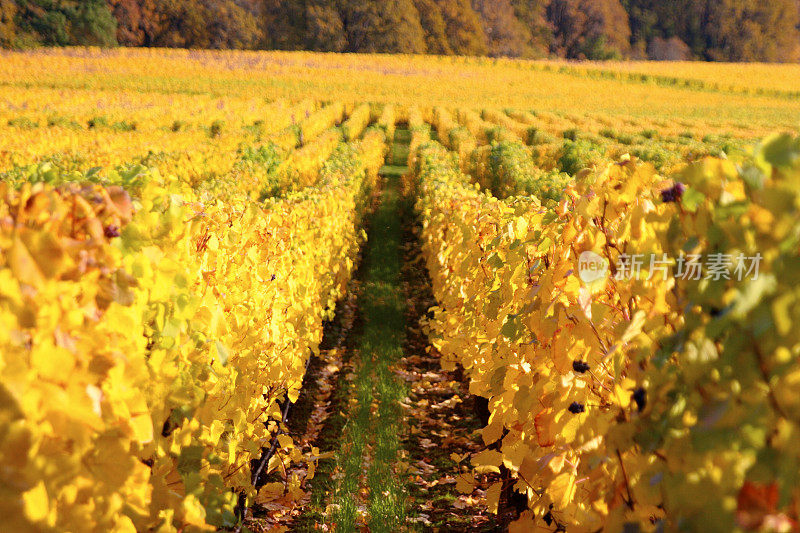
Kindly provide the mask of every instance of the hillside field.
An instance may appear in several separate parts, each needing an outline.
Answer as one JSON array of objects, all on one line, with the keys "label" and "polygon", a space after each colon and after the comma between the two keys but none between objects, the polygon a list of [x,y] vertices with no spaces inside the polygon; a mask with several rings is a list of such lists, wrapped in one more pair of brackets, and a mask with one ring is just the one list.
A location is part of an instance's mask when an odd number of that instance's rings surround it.
[{"label": "hillside field", "polygon": [[797,531],[800,526],[800,334],[793,326],[800,317],[800,64],[536,61],[463,57],[153,49],[45,48],[0,55],[0,532],[403,531],[615,532],[620,531]]}]

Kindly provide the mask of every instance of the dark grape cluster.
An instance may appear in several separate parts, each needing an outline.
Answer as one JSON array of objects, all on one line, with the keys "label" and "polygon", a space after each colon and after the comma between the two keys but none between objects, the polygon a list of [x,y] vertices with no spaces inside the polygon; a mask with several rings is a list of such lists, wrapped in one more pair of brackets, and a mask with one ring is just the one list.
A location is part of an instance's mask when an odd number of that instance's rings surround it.
[{"label": "dark grape cluster", "polygon": [[569,412],[573,414],[577,414],[585,412],[585,406],[582,404],[578,402],[572,402],[568,408]]},{"label": "dark grape cluster", "polygon": [[112,238],[119,237],[120,234],[120,230],[118,226],[112,224],[104,228],[104,233],[107,238]]},{"label": "dark grape cluster", "polygon": [[633,391],[632,395],[632,399],[637,405],[638,412],[641,412],[646,406],[646,392],[644,388],[640,387]]},{"label": "dark grape cluster", "polygon": [[573,361],[572,366],[574,372],[582,374],[590,370],[590,368],[589,364],[583,361]]},{"label": "dark grape cluster", "polygon": [[684,193],[686,188],[683,183],[677,182],[674,186],[668,189],[661,191],[662,201],[666,203],[677,202],[680,200]]}]

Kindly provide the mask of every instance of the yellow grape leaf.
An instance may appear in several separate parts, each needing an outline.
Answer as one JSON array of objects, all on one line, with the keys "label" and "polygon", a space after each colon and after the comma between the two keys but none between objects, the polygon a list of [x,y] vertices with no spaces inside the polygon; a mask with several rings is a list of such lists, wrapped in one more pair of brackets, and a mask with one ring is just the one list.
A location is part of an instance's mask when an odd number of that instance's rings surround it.
[{"label": "yellow grape leaf", "polygon": [[555,368],[559,374],[565,374],[571,370],[572,361],[570,357],[570,352],[569,348],[574,344],[574,338],[569,334],[569,330],[565,329],[560,332],[553,341],[551,350],[552,358]]},{"label": "yellow grape leaf", "polygon": [[185,497],[182,503],[183,515],[184,521],[189,524],[207,530],[212,529],[206,523],[206,513],[205,509],[199,500],[194,495],[190,494]]},{"label": "yellow grape leaf", "polygon": [[563,442],[571,444],[576,440],[578,430],[579,430],[583,423],[582,416],[577,416],[571,415],[568,411],[564,410],[558,414],[556,418],[560,426],[559,430],[559,434]]},{"label": "yellow grape leaf", "polygon": [[288,435],[284,434],[280,434],[277,438],[278,443],[281,448],[286,448],[291,447],[293,446],[293,442],[292,438]]},{"label": "yellow grape leaf", "polygon": [[622,383],[615,384],[615,394],[617,398],[618,403],[624,410],[629,406],[631,398],[631,391],[635,386],[635,382],[633,382],[629,379],[625,379]]},{"label": "yellow grape leaf", "polygon": [[301,488],[301,481],[299,476],[295,473],[293,473],[287,485],[288,494],[296,501],[303,497],[304,494]]},{"label": "yellow grape leaf", "polygon": [[517,437],[518,434],[510,434],[503,440],[503,463],[509,468],[513,470],[518,470],[521,466],[525,458],[529,453],[530,451],[524,442]]},{"label": "yellow grape leaf", "polygon": [[566,278],[566,281],[563,291],[567,295],[571,298],[575,298],[579,293],[582,287],[580,278],[577,275],[571,274]]},{"label": "yellow grape leaf", "polygon": [[471,473],[463,473],[458,476],[456,483],[456,490],[462,493],[468,494],[473,492],[476,483],[475,479]]},{"label": "yellow grape leaf", "polygon": [[557,474],[562,471],[566,462],[566,453],[560,453],[562,454],[555,455],[548,461],[547,465],[554,474]]},{"label": "yellow grape leaf", "polygon": [[58,347],[49,339],[43,339],[42,342],[35,344],[30,355],[32,367],[37,371],[42,378],[59,382],[62,382],[68,378],[73,369],[75,363],[75,359],[74,355],[64,348]]},{"label": "yellow grape leaf", "polygon": [[480,452],[472,457],[471,462],[476,468],[476,470],[480,473],[494,472],[499,473],[499,466],[502,462],[502,454],[495,450],[485,450]]},{"label": "yellow grape leaf", "polygon": [[482,435],[484,444],[488,445],[494,443],[502,437],[503,430],[503,426],[500,421],[499,417],[493,417],[485,428],[482,429]]},{"label": "yellow grape leaf", "polygon": [[137,529],[130,518],[126,516],[120,516],[116,518],[113,530],[116,533],[137,533]]},{"label": "yellow grape leaf", "polygon": [[554,415],[552,409],[549,408],[542,411],[535,416],[534,425],[536,432],[538,445],[542,447],[554,446],[556,436],[554,428]]},{"label": "yellow grape leaf", "polygon": [[56,236],[52,233],[44,231],[39,231],[35,232],[30,232],[25,234],[25,243],[32,256],[35,260],[41,271],[44,275],[50,278],[56,278],[66,269],[72,266],[73,263],[65,252],[63,246]]},{"label": "yellow grape leaf", "polygon": [[[288,398],[291,403],[295,403],[298,401],[299,397],[300,391],[299,387],[293,387],[288,391],[287,396]],[[317,347],[316,343],[314,346]]]},{"label": "yellow grape leaf", "polygon": [[457,463],[459,463],[465,459],[469,454],[468,451],[467,453],[460,455],[456,453],[451,453],[450,455],[450,459]]},{"label": "yellow grape leaf", "polygon": [[566,471],[558,475],[548,486],[548,492],[556,509],[564,509],[570,503],[576,492],[576,477],[572,472]]},{"label": "yellow grape leaf", "polygon": [[283,469],[283,462],[278,454],[274,454],[268,461],[267,469],[267,473],[270,473],[276,470],[280,467]]},{"label": "yellow grape leaf", "polygon": [[790,307],[796,300],[797,296],[793,293],[788,293],[776,298],[772,303],[773,319],[778,333],[783,336],[787,335],[793,324],[791,317]]},{"label": "yellow grape leaf", "polygon": [[265,484],[259,491],[255,498],[255,502],[260,504],[269,503],[281,497],[284,493],[285,487],[283,482],[271,482]]},{"label": "yellow grape leaf", "polygon": [[8,263],[14,276],[21,282],[36,286],[40,284],[44,281],[44,275],[25,245],[19,237],[15,237],[8,253]]},{"label": "yellow grape leaf", "polygon": [[620,344],[625,344],[631,340],[640,333],[645,322],[646,316],[645,312],[639,309],[634,315],[630,323],[620,339]]},{"label": "yellow grape leaf", "polygon": [[509,533],[552,533],[554,528],[546,525],[543,521],[537,520],[532,510],[525,510],[517,520],[509,524]]},{"label": "yellow grape leaf", "polygon": [[49,513],[49,503],[47,491],[43,481],[40,481],[34,488],[27,491],[22,494],[24,506],[24,512],[27,518],[33,522],[38,522],[46,519]]},{"label": "yellow grape leaf", "polygon": [[495,514],[498,512],[499,502],[500,497],[502,488],[502,482],[500,481],[493,484],[487,489],[486,494],[487,504],[487,508],[489,512]]},{"label": "yellow grape leaf", "polygon": [[130,423],[133,433],[133,438],[140,443],[150,443],[153,439],[153,427],[152,420],[149,414],[144,414],[131,418]]},{"label": "yellow grape leaf", "polygon": [[209,438],[212,444],[216,445],[225,429],[225,423],[219,420],[213,420],[209,428]]}]

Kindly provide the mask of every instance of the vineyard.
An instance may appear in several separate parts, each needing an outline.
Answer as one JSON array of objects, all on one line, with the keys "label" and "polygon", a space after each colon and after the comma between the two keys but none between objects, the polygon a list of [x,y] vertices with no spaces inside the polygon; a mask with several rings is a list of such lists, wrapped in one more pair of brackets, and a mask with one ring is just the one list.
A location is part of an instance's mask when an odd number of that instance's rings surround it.
[{"label": "vineyard", "polygon": [[[793,323],[800,320],[800,91],[794,66],[775,66],[775,85],[738,76],[733,65],[702,68],[697,78],[689,66],[582,64],[479,59],[277,53],[64,49],[0,55],[0,531],[254,531],[569,531],[797,531],[800,526],[800,336]],[[768,72],[771,67],[753,65],[740,72]]]}]

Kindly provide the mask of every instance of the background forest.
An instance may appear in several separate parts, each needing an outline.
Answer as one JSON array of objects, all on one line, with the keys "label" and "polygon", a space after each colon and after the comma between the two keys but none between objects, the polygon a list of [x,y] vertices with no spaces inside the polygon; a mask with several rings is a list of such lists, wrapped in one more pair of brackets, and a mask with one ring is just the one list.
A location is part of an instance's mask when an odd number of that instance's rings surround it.
[{"label": "background forest", "polygon": [[576,59],[606,59],[623,58],[671,60],[760,61],[776,62],[797,61],[800,57],[800,0],[549,0],[48,0],[0,0],[0,46],[17,48],[77,45],[304,50],[346,52],[422,53],[532,58],[561,57]]}]

